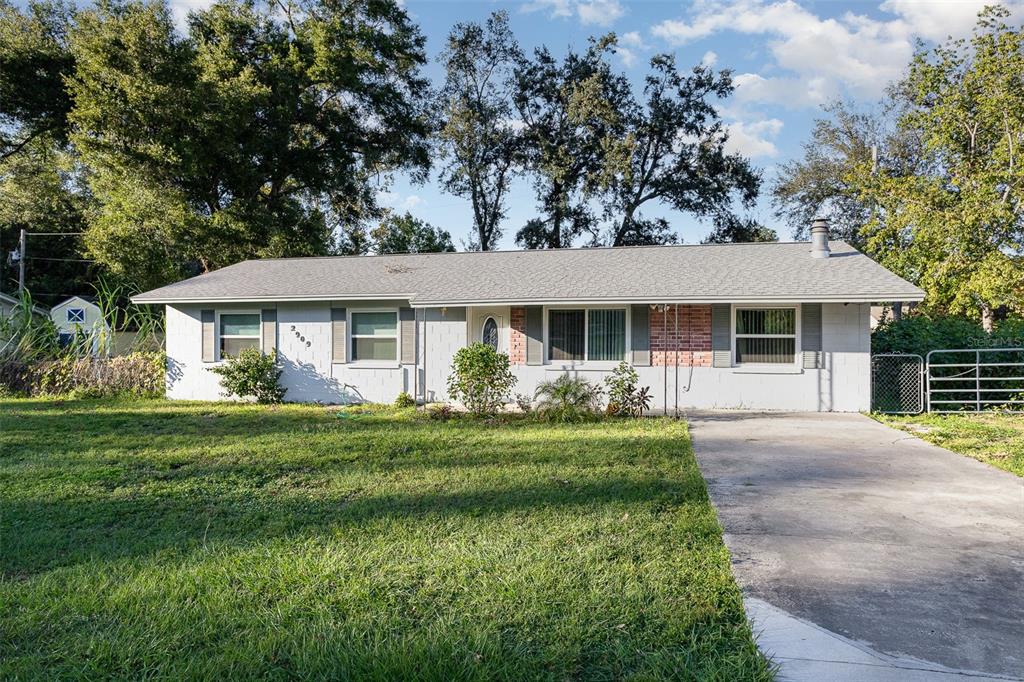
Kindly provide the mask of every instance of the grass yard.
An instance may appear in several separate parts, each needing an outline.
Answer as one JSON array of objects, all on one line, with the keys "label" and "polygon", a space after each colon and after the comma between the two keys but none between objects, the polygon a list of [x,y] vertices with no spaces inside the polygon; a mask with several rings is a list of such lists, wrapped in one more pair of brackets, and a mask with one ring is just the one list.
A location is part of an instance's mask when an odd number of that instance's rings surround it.
[{"label": "grass yard", "polygon": [[500,425],[471,420],[433,421],[411,410],[334,411],[314,406],[271,407],[164,402],[0,401],[0,678],[326,678],[360,680],[431,679],[635,679],[768,680],[772,672],[754,646],[714,512],[692,453],[685,423],[656,419],[553,426],[521,419]]},{"label": "grass yard", "polygon": [[1024,414],[986,413],[980,414],[948,415],[928,414],[912,416],[875,415],[879,421],[911,433],[929,442],[1024,477]]}]

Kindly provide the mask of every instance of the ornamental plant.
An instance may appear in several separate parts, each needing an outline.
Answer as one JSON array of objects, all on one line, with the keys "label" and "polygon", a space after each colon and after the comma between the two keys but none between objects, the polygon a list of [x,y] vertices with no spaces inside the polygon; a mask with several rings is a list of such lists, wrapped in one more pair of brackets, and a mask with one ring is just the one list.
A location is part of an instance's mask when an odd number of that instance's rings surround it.
[{"label": "ornamental plant", "polygon": [[510,372],[508,354],[498,352],[490,345],[478,342],[462,348],[455,355],[452,365],[452,372],[448,379],[448,391],[450,396],[460,402],[472,413],[478,415],[491,415],[496,413],[506,401],[510,391],[517,381],[516,377]]},{"label": "ornamental plant", "polygon": [[276,350],[267,355],[255,348],[245,348],[237,356],[227,360],[223,365],[211,368],[213,372],[221,376],[221,384],[225,391],[224,396],[237,396],[241,398],[253,398],[260,404],[280,403],[283,399],[287,389],[281,386],[279,381],[282,371],[276,362]]},{"label": "ornamental plant", "polygon": [[639,377],[635,369],[623,360],[605,380],[608,390],[609,405],[608,412],[612,414],[623,414],[631,416],[641,416],[643,412],[650,408],[651,400],[649,387],[637,388]]}]

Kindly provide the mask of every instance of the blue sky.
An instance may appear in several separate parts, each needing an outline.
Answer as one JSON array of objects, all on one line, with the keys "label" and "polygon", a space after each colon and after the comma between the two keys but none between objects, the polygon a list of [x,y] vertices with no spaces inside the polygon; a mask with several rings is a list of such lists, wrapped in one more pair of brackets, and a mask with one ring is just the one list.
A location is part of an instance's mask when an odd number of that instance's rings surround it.
[{"label": "blue sky", "polygon": [[[750,157],[769,182],[778,164],[797,155],[822,104],[839,96],[869,104],[881,97],[887,83],[900,76],[911,58],[916,39],[931,43],[949,36],[968,36],[984,0],[888,0],[871,2],[739,0],[680,2],[629,2],[625,0],[533,0],[517,2],[406,0],[407,10],[426,35],[431,64],[426,73],[437,83],[444,77],[435,60],[453,23],[464,21],[483,21],[492,10],[505,9],[510,13],[512,27],[524,50],[544,44],[559,55],[569,47],[583,49],[589,36],[613,32],[619,35],[621,48],[615,62],[640,87],[651,55],[671,51],[683,67],[704,61],[733,72],[737,88],[733,97],[721,103],[721,111],[730,128],[732,147]],[[444,193],[434,182],[416,186],[401,177],[381,193],[382,203],[398,211],[407,211],[451,232],[460,248],[473,228],[468,201]],[[518,181],[510,195],[501,248],[514,248],[513,235],[535,212],[535,200],[527,179]],[[660,207],[644,208],[645,215],[666,217],[687,243],[699,242],[711,228],[691,216]],[[789,229],[772,218],[770,204],[764,196],[752,215],[778,230],[782,239],[789,239]],[[204,6],[208,0],[170,0],[179,21],[190,8]],[[1019,21],[1024,0],[1006,1]]]}]

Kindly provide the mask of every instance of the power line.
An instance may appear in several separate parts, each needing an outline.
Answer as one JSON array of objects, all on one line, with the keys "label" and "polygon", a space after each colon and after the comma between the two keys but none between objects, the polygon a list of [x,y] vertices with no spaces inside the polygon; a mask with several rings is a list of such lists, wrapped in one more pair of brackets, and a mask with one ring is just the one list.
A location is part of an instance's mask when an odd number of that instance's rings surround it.
[{"label": "power line", "polygon": [[52,261],[57,262],[79,262],[92,263],[97,262],[93,259],[60,258],[44,257],[26,257],[26,260]]}]

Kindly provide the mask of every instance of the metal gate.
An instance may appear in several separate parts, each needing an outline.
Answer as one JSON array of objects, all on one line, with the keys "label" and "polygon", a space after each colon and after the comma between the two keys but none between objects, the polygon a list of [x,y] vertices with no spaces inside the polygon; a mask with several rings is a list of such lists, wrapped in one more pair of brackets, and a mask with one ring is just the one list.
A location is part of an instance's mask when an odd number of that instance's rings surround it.
[{"label": "metal gate", "polygon": [[1024,348],[1013,348],[933,350],[927,354],[926,390],[927,406],[930,412],[943,413],[990,410],[1024,410]]},{"label": "metal gate", "polygon": [[893,353],[872,356],[871,389],[872,411],[891,414],[917,414],[925,411],[924,372],[924,359],[919,354]]},{"label": "metal gate", "polygon": [[872,356],[871,391],[873,411],[891,414],[917,414],[925,411],[937,413],[978,412],[985,410],[1024,410],[1024,348],[1012,348],[932,350],[925,357],[915,354],[897,353]]}]

